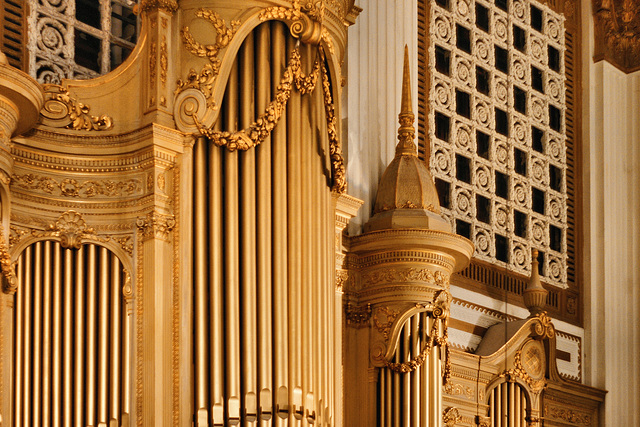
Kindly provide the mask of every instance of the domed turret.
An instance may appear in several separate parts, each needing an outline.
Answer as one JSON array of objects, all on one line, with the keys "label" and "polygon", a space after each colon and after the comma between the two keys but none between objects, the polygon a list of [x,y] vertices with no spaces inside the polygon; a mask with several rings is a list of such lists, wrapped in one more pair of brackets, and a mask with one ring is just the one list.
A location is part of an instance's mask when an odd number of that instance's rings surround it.
[{"label": "domed turret", "polygon": [[440,206],[438,196],[433,179],[426,164],[418,158],[415,142],[414,116],[411,106],[411,93],[408,57],[408,48],[405,46],[401,109],[399,116],[398,142],[395,156],[384,172],[379,184],[374,207],[374,215],[365,226],[365,232],[375,230],[401,228],[414,228],[431,229],[450,232],[452,227],[440,215]]}]

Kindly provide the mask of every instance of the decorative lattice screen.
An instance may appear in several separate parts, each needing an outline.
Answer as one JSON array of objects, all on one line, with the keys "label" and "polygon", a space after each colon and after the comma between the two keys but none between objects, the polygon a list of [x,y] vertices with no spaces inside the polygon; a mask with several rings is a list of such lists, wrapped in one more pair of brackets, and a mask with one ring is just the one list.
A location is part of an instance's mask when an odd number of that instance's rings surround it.
[{"label": "decorative lattice screen", "polygon": [[457,233],[470,238],[476,245],[475,256],[524,274],[530,274],[531,247],[539,248],[542,273],[547,281],[561,287],[567,286],[566,256],[567,212],[564,54],[565,56],[564,17],[543,4],[526,0],[471,1],[467,0],[431,0],[428,44],[429,94],[428,135],[431,146],[430,164],[441,199],[444,215],[450,219]]}]

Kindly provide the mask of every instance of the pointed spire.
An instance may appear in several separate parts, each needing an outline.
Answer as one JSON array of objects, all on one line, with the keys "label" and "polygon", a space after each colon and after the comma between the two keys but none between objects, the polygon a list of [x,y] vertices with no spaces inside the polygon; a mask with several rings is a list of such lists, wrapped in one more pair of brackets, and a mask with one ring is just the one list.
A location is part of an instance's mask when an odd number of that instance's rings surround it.
[{"label": "pointed spire", "polygon": [[401,111],[399,115],[398,143],[396,149],[396,156],[405,155],[412,155],[417,156],[416,146],[414,142],[415,134],[415,129],[413,125],[415,117],[412,110],[410,75],[408,46],[405,44],[403,76],[401,106]]},{"label": "pointed spire", "polygon": [[539,273],[538,250],[536,249],[532,249],[532,260],[531,275],[529,283],[523,293],[524,301],[525,305],[533,316],[544,311],[548,292],[541,284]]}]

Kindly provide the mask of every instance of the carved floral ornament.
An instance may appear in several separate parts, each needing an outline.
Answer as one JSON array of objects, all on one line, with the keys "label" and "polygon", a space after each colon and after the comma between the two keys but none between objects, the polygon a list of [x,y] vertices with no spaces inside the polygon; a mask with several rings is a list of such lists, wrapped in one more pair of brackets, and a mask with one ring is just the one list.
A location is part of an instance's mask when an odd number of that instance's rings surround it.
[{"label": "carved floral ornament", "polygon": [[63,86],[54,84],[44,84],[43,87],[45,95],[43,107],[40,113],[43,125],[59,128],[64,128],[76,130],[99,131],[110,130],[113,126],[113,122],[112,118],[106,115],[94,116],[89,114],[90,110],[90,106],[77,101],[71,94],[68,89]]},{"label": "carved floral ornament", "polygon": [[[218,57],[221,50],[229,45],[240,25],[240,21],[231,21],[229,27],[217,12],[200,8],[196,13],[196,17],[209,21],[216,30],[216,42],[208,45],[198,42],[191,34],[188,27],[184,27],[181,33],[187,50],[194,55],[210,60],[199,73],[191,69],[186,79],[177,81],[175,109],[176,120],[182,131],[195,131],[208,138],[215,144],[233,151],[250,149],[264,141],[279,122],[294,88],[304,95],[314,90],[319,77],[321,77],[330,147],[333,177],[332,189],[339,193],[346,193],[346,181],[341,144],[338,137],[337,124],[330,83],[325,63],[324,52],[320,46],[312,69],[307,75],[303,73],[298,49],[293,50],[276,91],[274,99],[268,104],[264,112],[248,128],[233,132],[213,130],[213,125],[218,107],[214,99],[215,84],[220,71],[221,61]],[[332,52],[332,46],[327,32],[321,24],[323,13],[322,3],[302,3],[296,0],[290,8],[274,7],[263,10],[259,16],[262,21],[273,19],[283,20],[289,24],[293,36],[306,43],[320,44],[321,39]]]},{"label": "carved floral ornament", "polygon": [[[74,249],[78,249],[86,242],[104,243],[113,242],[118,244],[127,254],[131,256],[133,252],[133,239],[131,234],[119,235],[98,235],[93,228],[88,226],[81,214],[73,210],[69,210],[61,215],[56,221],[45,226],[43,231],[41,222],[36,222],[38,229],[14,225],[10,226],[9,244],[9,248],[13,248],[21,242],[24,238],[29,236],[36,239],[44,239],[59,238],[62,248]],[[124,229],[119,232],[125,232]]]},{"label": "carved floral ornament", "polygon": [[640,68],[640,4],[633,0],[593,0],[594,17],[596,28],[596,49],[595,56],[609,60],[616,66],[627,72],[633,71]]},{"label": "carved floral ornament", "polygon": [[[449,308],[451,301],[451,296],[449,292],[442,290],[436,293],[433,300],[430,304],[416,304],[407,310],[402,310],[384,306],[376,308],[375,313],[372,317],[373,326],[383,338],[384,342],[378,342],[373,344],[371,351],[373,359],[378,361],[381,365],[395,372],[402,373],[409,373],[414,371],[426,362],[433,347],[437,346],[444,351],[444,367],[443,378],[445,386],[450,386],[451,370],[451,363],[448,336],[448,326]],[[392,362],[392,357],[388,357],[388,350],[392,337],[396,337],[399,330],[407,319],[407,313],[416,311],[430,311],[430,316],[435,319],[428,334],[428,338],[424,344],[421,352],[411,360],[403,362]]]}]

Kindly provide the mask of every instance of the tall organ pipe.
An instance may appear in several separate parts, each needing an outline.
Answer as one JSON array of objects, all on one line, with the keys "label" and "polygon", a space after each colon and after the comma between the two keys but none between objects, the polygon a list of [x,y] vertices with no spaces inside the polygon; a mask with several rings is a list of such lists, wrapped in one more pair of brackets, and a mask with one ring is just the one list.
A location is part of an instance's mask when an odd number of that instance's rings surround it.
[{"label": "tall organ pipe", "polygon": [[69,426],[106,424],[114,421],[119,424],[121,420],[122,395],[128,384],[122,382],[129,365],[119,363],[122,346],[121,281],[124,272],[118,259],[104,247],[99,249],[94,245],[85,245],[78,250],[63,249],[59,242],[41,241],[28,246],[18,259],[18,286],[15,311],[16,343],[13,356],[16,368],[14,387],[16,394],[14,415],[15,425]]},{"label": "tall organ pipe", "polygon": [[[243,262],[241,268],[242,331],[242,364],[243,380],[242,384],[243,406],[248,421],[255,421],[257,415],[256,396],[257,353],[256,308],[256,264],[252,262]],[[241,259],[248,260],[255,259],[256,253],[256,187],[255,172],[256,166],[255,149],[240,153],[241,213]],[[254,119],[255,91],[247,89],[254,87],[254,37],[251,33],[246,39],[241,49],[240,100],[240,128],[247,128]]]},{"label": "tall organ pipe", "polygon": [[[272,368],[272,272],[270,255],[272,242],[271,221],[271,137],[267,138],[256,151],[257,189],[257,263],[258,324],[260,332],[258,340],[259,368],[259,374],[258,381],[260,390],[261,426],[266,426],[273,413],[272,402],[273,385]],[[271,38],[269,24],[263,24],[256,29],[257,61],[256,66],[261,72],[257,73],[256,98],[256,112],[264,111],[271,98],[271,77],[269,47]]]}]

